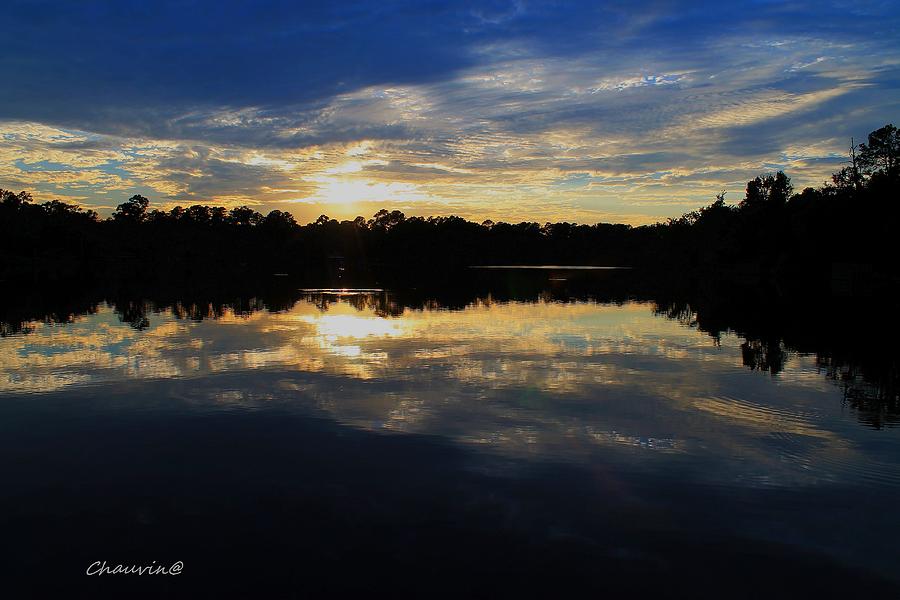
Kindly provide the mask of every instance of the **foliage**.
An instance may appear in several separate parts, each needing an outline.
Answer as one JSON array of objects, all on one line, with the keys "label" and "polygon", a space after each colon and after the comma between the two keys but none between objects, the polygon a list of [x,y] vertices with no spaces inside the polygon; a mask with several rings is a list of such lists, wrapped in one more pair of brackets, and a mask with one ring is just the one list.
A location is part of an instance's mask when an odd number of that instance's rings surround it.
[{"label": "foliage", "polygon": [[736,205],[727,203],[723,191],[712,204],[663,223],[639,227],[611,224],[471,222],[457,216],[407,217],[402,211],[379,210],[373,217],[339,221],[323,215],[308,225],[299,225],[290,213],[274,210],[265,216],[247,205],[234,208],[202,205],[151,210],[149,199],[137,194],[119,205],[110,219],[101,220],[95,212],[56,200],[37,204],[27,192],[0,191],[0,280],[38,281],[47,279],[152,277],[158,279],[230,276],[253,273],[285,273],[333,277],[338,271],[365,272],[405,269],[435,277],[452,270],[487,264],[551,264],[624,265],[671,271],[713,270],[757,275],[799,273],[829,276],[837,263],[867,264],[875,271],[895,275],[892,241],[900,224],[896,199],[900,186],[898,129],[887,125],[869,135],[867,142],[851,149],[850,165],[835,173],[830,183],[795,194],[789,177],[782,170],[749,180],[744,198]]}]

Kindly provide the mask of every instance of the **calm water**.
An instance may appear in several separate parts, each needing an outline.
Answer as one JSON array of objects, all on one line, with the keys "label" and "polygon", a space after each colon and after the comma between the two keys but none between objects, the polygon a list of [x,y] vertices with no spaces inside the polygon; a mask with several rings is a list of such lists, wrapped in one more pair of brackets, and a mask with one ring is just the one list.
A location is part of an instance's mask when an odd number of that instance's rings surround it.
[{"label": "calm water", "polygon": [[[284,596],[384,589],[413,595],[550,593],[577,590],[738,595],[819,595],[870,591],[887,596],[897,590],[900,529],[900,433],[889,413],[873,423],[848,386],[815,355],[784,348],[778,368],[760,370],[752,357],[755,342],[727,331],[715,337],[645,301],[610,304],[545,296],[523,302],[482,296],[450,311],[431,301],[408,307],[385,291],[310,290],[273,311],[253,302],[230,305],[100,305],[63,323],[27,320],[0,339],[0,426],[3,526],[14,554],[11,585],[68,593],[235,593],[268,588]],[[99,559],[114,564],[185,563],[179,578],[87,578],[85,568]]]}]

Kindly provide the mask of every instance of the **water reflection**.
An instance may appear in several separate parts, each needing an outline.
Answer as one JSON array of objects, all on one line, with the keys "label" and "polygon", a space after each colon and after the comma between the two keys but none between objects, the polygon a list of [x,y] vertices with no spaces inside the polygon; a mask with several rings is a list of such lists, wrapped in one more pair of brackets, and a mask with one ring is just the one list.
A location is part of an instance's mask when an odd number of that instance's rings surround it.
[{"label": "water reflection", "polygon": [[[166,379],[184,380],[173,393],[202,405],[258,407],[270,403],[323,411],[343,423],[366,429],[431,434],[510,455],[581,461],[608,447],[628,448],[627,461],[646,461],[646,455],[682,455],[710,482],[747,485],[792,485],[851,480],[885,468],[881,482],[893,486],[899,477],[886,468],[894,459],[897,439],[883,440],[874,455],[849,427],[841,394],[855,411],[880,414],[877,425],[896,423],[896,402],[867,406],[864,388],[853,385],[855,373],[823,366],[822,358],[789,352],[781,343],[749,339],[728,331],[698,332],[696,314],[691,309],[636,301],[601,304],[588,300],[560,301],[547,294],[527,302],[478,297],[462,309],[448,310],[432,299],[410,304],[387,292],[304,291],[297,302],[268,308],[263,300],[158,304],[129,301],[94,306],[81,317],[28,322],[0,341],[0,394],[40,393],[80,386]],[[651,463],[633,462],[634,468],[658,468]],[[750,370],[770,371],[772,378],[761,377]]]},{"label": "water reflection", "polygon": [[749,294],[744,290],[735,291],[709,290],[695,296],[693,301],[656,301],[656,313],[708,334],[716,340],[725,332],[742,337],[741,356],[743,365],[751,370],[777,375],[794,364],[808,364],[807,357],[814,357],[814,372],[838,386],[842,392],[844,404],[855,413],[861,422],[876,429],[896,426],[900,421],[900,357],[892,347],[892,341],[900,335],[900,322],[894,316],[899,308],[891,303],[853,302],[835,303],[820,299],[792,299],[763,293]]},{"label": "water reflection", "polygon": [[[408,324],[423,322],[414,314],[428,312],[430,322],[445,324],[456,319],[437,318],[436,311],[456,310],[465,315],[460,322],[472,323],[488,307],[509,302],[546,304],[575,301],[623,304],[633,293],[572,294],[567,289],[518,286],[512,294],[475,293],[464,288],[438,297],[426,294],[398,296],[379,289],[302,289],[256,297],[237,295],[189,300],[150,301],[127,298],[104,303],[56,298],[51,306],[35,301],[0,308],[0,338],[28,334],[42,328],[45,337],[53,328],[101,311],[114,312],[119,320],[139,332],[151,327],[151,316],[156,315],[156,328],[169,321],[235,320],[264,311],[275,313],[295,311],[312,304],[322,314],[335,305],[346,304],[357,310],[322,318],[313,311],[297,317],[319,332],[313,345],[320,351],[357,357],[356,373],[370,373],[377,354],[364,354],[362,346],[337,342],[358,330],[363,338],[375,335],[409,338],[417,333]],[[868,324],[858,317],[854,321],[830,318],[834,310],[828,306],[804,305],[795,310],[766,306],[757,298],[715,291],[691,300],[658,300],[658,293],[643,300],[653,313],[707,334],[714,345],[719,343],[723,333],[729,332],[740,338],[740,355],[743,366],[777,376],[790,361],[800,361],[804,355],[815,355],[815,370],[842,389],[844,404],[857,414],[861,422],[875,428],[890,427],[900,422],[900,368],[895,354],[882,347],[882,340],[896,334],[882,322]],[[16,384],[35,391],[53,389],[71,382],[93,380],[74,365],[90,366],[90,359],[82,360],[65,345],[48,340],[55,362],[34,355],[31,366],[46,366],[43,373],[30,372],[8,375],[4,385]],[[192,357],[183,365],[154,362],[152,353],[136,360],[130,376],[177,376],[199,371],[200,357]],[[127,344],[99,359],[110,369],[128,355]],[[521,333],[503,336],[506,345],[517,342],[521,348],[544,338],[531,339]],[[258,352],[256,357],[244,357],[246,364],[270,364],[273,358]],[[856,308],[844,311],[880,318],[881,311]],[[555,373],[560,382],[570,375],[562,359]],[[96,328],[110,328],[112,320],[100,317]],[[8,373],[23,365],[20,361],[8,360]],[[83,324],[67,333],[58,332],[58,339],[85,329]],[[555,316],[545,311],[532,311],[536,319]],[[451,329],[457,337],[466,336],[466,329]],[[512,314],[512,306],[492,314]],[[270,323],[272,329],[297,326]],[[421,355],[450,350],[422,350]],[[127,334],[113,332],[110,340]],[[570,308],[556,311],[571,316]],[[378,321],[387,318],[401,321],[390,323]],[[821,325],[826,318],[831,320],[826,328]]]},{"label": "water reflection", "polygon": [[[722,578],[729,581],[753,544],[779,544],[754,551],[782,567],[778,580],[791,577],[800,552],[823,553],[845,564],[891,577],[897,526],[883,523],[900,489],[896,358],[834,327],[824,334],[812,309],[809,322],[788,311],[749,311],[745,305],[611,293],[574,294],[562,287],[506,293],[456,291],[448,296],[369,290],[309,289],[278,295],[135,300],[132,296],[7,313],[0,340],[0,403],[5,480],[27,491],[3,504],[15,526],[17,510],[45,520],[47,511],[99,505],[127,524],[132,512],[161,515],[163,546],[173,537],[234,531],[230,520],[274,517],[271,530],[257,524],[235,540],[312,540],[304,555],[321,561],[323,545],[341,562],[361,542],[379,557],[387,539],[396,545],[389,556],[441,551],[441,542],[408,540],[417,530],[456,536],[461,523],[488,523],[473,536],[504,557],[533,539],[540,550],[581,538],[575,571],[593,574],[597,564],[610,564],[609,573],[694,572],[713,559],[707,545],[730,535]],[[471,556],[468,538],[451,545],[455,557]],[[416,519],[443,510],[447,525]],[[200,526],[179,521],[186,514],[202,515]],[[358,531],[381,522],[370,540]],[[230,555],[205,546],[201,557]],[[97,465],[118,464],[113,479]],[[217,510],[218,502],[235,496],[241,501]],[[681,560],[686,538],[699,540]],[[95,531],[97,518],[85,521],[84,531]],[[292,554],[265,559],[290,564]],[[543,550],[525,561],[543,564]],[[110,548],[111,533],[96,543]]]}]

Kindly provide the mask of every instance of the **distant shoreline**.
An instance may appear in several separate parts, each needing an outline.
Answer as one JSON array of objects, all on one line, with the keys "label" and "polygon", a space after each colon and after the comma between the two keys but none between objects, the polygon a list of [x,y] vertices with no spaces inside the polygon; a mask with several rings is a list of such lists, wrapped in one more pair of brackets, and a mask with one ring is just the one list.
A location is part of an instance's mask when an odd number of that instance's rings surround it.
[{"label": "distant shoreline", "polygon": [[612,270],[633,269],[629,266],[596,266],[574,265],[475,265],[467,267],[471,269],[513,269],[536,270]]}]

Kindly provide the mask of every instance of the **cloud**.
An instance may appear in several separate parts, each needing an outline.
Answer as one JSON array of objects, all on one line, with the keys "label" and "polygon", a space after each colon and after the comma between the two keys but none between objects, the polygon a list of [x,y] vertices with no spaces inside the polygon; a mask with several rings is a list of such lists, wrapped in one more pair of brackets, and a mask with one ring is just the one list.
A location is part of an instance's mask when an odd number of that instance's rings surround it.
[{"label": "cloud", "polygon": [[162,203],[239,202],[299,211],[342,212],[381,203],[408,206],[412,213],[448,209],[476,217],[653,221],[709,201],[723,188],[739,196],[747,179],[762,171],[786,167],[798,186],[819,184],[839,165],[851,134],[859,138],[893,118],[900,106],[899,9],[877,2],[602,3],[458,2],[304,3],[155,3],[9,3],[0,12],[16,40],[0,58],[7,91],[0,99],[0,187],[29,188],[40,194],[85,198],[84,204],[108,206],[112,198],[141,192]]}]

